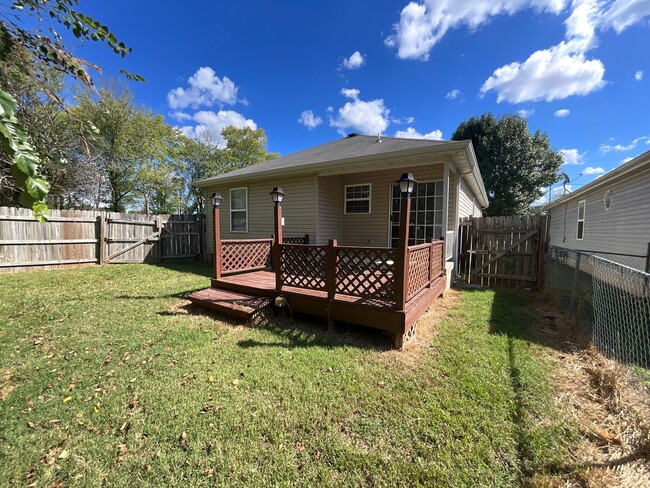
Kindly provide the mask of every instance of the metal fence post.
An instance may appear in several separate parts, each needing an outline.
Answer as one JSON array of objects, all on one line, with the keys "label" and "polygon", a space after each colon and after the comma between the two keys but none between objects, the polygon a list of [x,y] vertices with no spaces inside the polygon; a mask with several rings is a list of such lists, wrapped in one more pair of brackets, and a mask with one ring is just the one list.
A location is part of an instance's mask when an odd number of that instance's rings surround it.
[{"label": "metal fence post", "polygon": [[578,276],[580,271],[581,253],[577,252],[576,255],[576,263],[573,276],[570,301],[569,308],[569,313],[572,314],[575,312],[574,308],[576,304],[578,292],[577,291]]}]

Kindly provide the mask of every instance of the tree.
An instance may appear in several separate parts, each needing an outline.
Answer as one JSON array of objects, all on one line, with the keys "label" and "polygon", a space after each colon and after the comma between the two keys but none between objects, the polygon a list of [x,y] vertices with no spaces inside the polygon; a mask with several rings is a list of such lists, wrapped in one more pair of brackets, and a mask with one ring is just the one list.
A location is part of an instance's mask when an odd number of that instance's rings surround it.
[{"label": "tree", "polygon": [[221,172],[226,172],[252,165],[260,163],[273,158],[278,157],[278,153],[267,153],[267,141],[265,132],[262,128],[254,130],[249,127],[239,128],[232,126],[228,126],[222,130],[221,134],[226,141],[226,147],[220,152],[221,164]]},{"label": "tree", "polygon": [[490,204],[486,211],[486,215],[522,215],[526,213],[529,206],[543,194],[542,188],[547,187],[558,180],[558,171],[563,161],[561,153],[553,149],[546,133],[538,131],[531,135],[525,118],[516,115],[508,114],[496,119],[492,114],[488,113],[461,123],[452,136],[452,140],[471,140],[474,148]]},{"label": "tree", "polygon": [[[91,91],[85,91],[79,96],[77,105],[70,110],[74,118],[83,122],[89,129],[85,139],[88,143],[89,160],[100,168],[105,177],[107,187],[109,209],[118,212],[123,211],[139,199],[144,201],[144,210],[148,213],[157,195],[160,204],[160,188],[173,180],[173,167],[170,162],[179,136],[178,132],[165,123],[161,115],[154,115],[150,110],[140,109],[134,106],[132,97],[129,91],[114,85],[101,88],[97,97]],[[77,150],[82,153],[83,148]]]},{"label": "tree", "polygon": [[[208,131],[202,131],[197,139],[183,137],[176,160],[178,173],[184,181],[189,183],[214,176],[221,172],[221,151],[215,142],[215,137]],[[188,184],[184,196],[185,207],[189,213],[205,213],[204,196],[205,192],[203,188],[197,188]]]},{"label": "tree", "polygon": [[[11,4],[10,12],[5,11],[0,19],[0,61],[5,61],[17,49],[29,54],[14,58],[15,67],[29,77],[36,79],[43,75],[33,66],[46,65],[91,87],[92,81],[88,68],[100,71],[99,67],[73,55],[63,45],[61,36],[53,26],[62,26],[70,30],[75,37],[82,41],[97,41],[105,43],[117,54],[124,56],[131,51],[106,26],[76,10],[77,0],[14,0]],[[41,160],[30,141],[29,135],[16,116],[18,108],[17,94],[10,91],[6,85],[0,88],[0,147],[10,164],[4,165],[0,174],[4,187],[13,186],[19,193],[19,200],[22,205],[33,208],[36,217],[42,221],[47,215],[46,197],[50,187],[47,181],[39,177]],[[120,70],[129,79],[143,80],[140,76]],[[62,102],[52,93],[45,94],[62,107]],[[29,31],[24,25],[36,26]],[[9,173],[14,181],[9,182]],[[34,58],[41,63],[33,63]]]}]

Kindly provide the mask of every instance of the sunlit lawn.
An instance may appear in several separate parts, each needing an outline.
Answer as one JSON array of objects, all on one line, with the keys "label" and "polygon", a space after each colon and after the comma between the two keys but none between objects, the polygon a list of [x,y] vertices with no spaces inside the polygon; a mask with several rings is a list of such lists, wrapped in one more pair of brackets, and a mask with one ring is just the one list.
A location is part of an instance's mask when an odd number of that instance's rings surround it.
[{"label": "sunlit lawn", "polygon": [[431,344],[403,354],[389,350],[390,341],[375,330],[342,327],[332,336],[320,322],[299,323],[269,314],[256,326],[244,326],[202,313],[182,298],[185,293],[208,286],[208,270],[190,265],[171,267],[124,265],[0,275],[0,484],[11,486],[57,486],[191,486],[518,486],[532,475],[562,465],[572,436],[553,408],[552,390],[545,376],[550,366],[543,347],[527,340],[527,327],[536,320],[529,297],[512,293],[466,292],[442,321],[435,324],[432,313],[424,316],[419,326],[437,329]]}]

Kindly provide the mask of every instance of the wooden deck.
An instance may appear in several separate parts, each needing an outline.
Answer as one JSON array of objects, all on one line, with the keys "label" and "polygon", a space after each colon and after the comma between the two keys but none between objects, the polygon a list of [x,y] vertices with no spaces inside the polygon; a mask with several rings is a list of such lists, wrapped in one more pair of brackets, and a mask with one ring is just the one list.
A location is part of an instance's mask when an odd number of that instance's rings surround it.
[{"label": "wooden deck", "polygon": [[395,338],[395,346],[399,348],[414,334],[414,325],[419,317],[431,306],[435,299],[444,293],[446,286],[446,279],[444,275],[434,281],[407,301],[403,310],[397,310],[395,301],[372,298],[352,296],[338,293],[330,300],[326,291],[284,286],[278,292],[275,287],[275,272],[267,270],[236,274],[212,280],[212,287],[193,294],[190,298],[195,304],[207,307],[238,318],[246,318],[246,314],[254,313],[253,306],[254,300],[265,299],[270,303],[276,296],[283,296],[292,311],[305,313],[326,318],[328,322],[341,321],[368,326],[392,332]]}]

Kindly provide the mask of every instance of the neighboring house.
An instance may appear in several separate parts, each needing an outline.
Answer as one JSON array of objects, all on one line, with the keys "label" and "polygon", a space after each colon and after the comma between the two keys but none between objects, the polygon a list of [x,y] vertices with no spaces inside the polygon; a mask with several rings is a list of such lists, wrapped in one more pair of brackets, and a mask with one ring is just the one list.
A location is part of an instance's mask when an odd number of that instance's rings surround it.
[{"label": "neighboring house", "polygon": [[593,253],[607,259],[642,270],[646,268],[650,242],[650,150],[577,190],[561,198],[547,206],[550,217],[550,245]]},{"label": "neighboring house", "polygon": [[[345,246],[397,247],[400,195],[395,182],[403,172],[411,172],[418,183],[412,202],[409,245],[424,243],[429,239],[446,238],[446,267],[450,271],[456,258],[456,241],[459,217],[480,216],[488,201],[471,142],[466,140],[451,142],[369,136],[351,134],[344,138],[262,163],[196,182],[193,186],[205,188],[208,203],[213,192],[219,192],[223,197],[221,208],[221,238],[226,239],[269,238],[274,230],[273,205],[269,193],[277,185],[287,193],[283,203],[284,228],[283,233],[286,238],[308,235],[311,243],[327,243],[330,238]],[[207,234],[212,236],[212,215],[208,212]],[[212,252],[209,238],[208,252]]]}]

